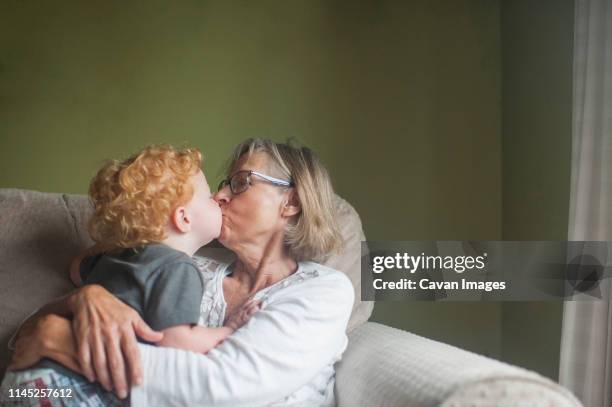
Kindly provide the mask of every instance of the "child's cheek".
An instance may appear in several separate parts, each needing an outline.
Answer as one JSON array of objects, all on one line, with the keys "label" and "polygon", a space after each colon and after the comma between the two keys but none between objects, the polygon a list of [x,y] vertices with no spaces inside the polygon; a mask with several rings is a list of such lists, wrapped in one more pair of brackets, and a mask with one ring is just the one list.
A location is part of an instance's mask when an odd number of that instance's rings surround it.
[{"label": "child's cheek", "polygon": [[211,212],[211,224],[214,225],[215,230],[215,234],[216,234],[218,238],[222,224],[222,219],[221,210],[219,206],[215,204],[216,205],[212,205]]},{"label": "child's cheek", "polygon": [[206,210],[206,226],[210,233],[215,238],[219,237],[219,233],[221,232],[221,208],[216,204],[210,204]]}]

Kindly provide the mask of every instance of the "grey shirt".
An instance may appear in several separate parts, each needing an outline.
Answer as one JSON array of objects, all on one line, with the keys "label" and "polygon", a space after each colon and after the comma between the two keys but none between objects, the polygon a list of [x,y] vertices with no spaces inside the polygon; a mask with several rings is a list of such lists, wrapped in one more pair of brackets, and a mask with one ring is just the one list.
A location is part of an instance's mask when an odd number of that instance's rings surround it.
[{"label": "grey shirt", "polygon": [[84,284],[99,284],[139,313],[146,323],[154,330],[162,330],[173,326],[185,324],[197,324],[200,314],[200,308],[203,292],[203,281],[197,266],[188,255],[163,244],[150,244],[138,249],[127,249],[117,255],[102,254],[84,259],[81,264],[80,274]]},{"label": "grey shirt", "polygon": [[[101,254],[86,258],[81,262],[80,274],[84,284],[99,284],[122,301],[138,312],[145,322],[154,330],[163,330],[174,326],[186,324],[197,324],[200,316],[200,305],[202,300],[204,283],[196,264],[188,255],[163,244],[148,244],[136,249],[126,249],[118,254]],[[48,359],[43,359],[36,367],[52,368],[60,373],[73,377],[79,377],[78,374]]]}]

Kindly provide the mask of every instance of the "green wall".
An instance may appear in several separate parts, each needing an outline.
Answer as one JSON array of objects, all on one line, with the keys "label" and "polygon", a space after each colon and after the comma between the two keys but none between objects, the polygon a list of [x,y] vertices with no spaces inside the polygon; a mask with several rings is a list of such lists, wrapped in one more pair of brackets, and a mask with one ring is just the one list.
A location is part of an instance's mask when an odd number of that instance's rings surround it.
[{"label": "green wall", "polygon": [[[507,0],[502,2],[503,100],[502,120],[503,124],[503,240],[567,240],[571,160],[572,75],[573,51],[574,0]],[[507,302],[502,307],[502,357],[506,361],[536,370],[556,380],[558,375],[562,311],[562,302]]]},{"label": "green wall", "polygon": [[[337,50],[346,56],[338,62],[343,75],[339,87],[350,91],[337,102],[333,151],[335,175],[340,193],[348,197],[360,212],[369,240],[408,240],[501,239],[501,176],[499,10],[497,2],[421,1],[397,3],[385,10],[361,10],[360,14],[348,13],[336,22],[337,30],[343,34]],[[501,357],[501,304],[403,302],[378,302],[372,319],[492,356]]]},{"label": "green wall", "polygon": [[[518,219],[532,214],[532,207],[520,200],[533,184],[520,182],[526,138],[543,134],[510,127],[506,120],[529,123],[529,117],[513,115],[503,88],[524,86],[524,76],[505,77],[512,60],[526,55],[526,35],[541,36],[535,23],[527,34],[519,32],[520,7],[496,0],[340,1],[196,2],[192,1],[131,3],[115,1],[97,3],[60,0],[48,3],[8,0],[0,3],[0,185],[57,192],[85,193],[89,179],[105,158],[120,158],[151,142],[184,143],[202,148],[209,180],[214,186],[220,179],[220,167],[234,144],[249,136],[262,136],[282,140],[292,135],[316,150],[330,169],[337,191],[358,209],[370,240],[426,240],[532,238],[558,235],[560,229],[536,236],[537,222],[515,232],[508,229]],[[516,326],[514,309],[501,303],[377,303],[373,319],[481,353],[529,365],[535,352],[528,346],[510,346],[519,339],[503,325]],[[550,223],[559,226],[565,203],[559,188],[555,196],[542,203],[541,212],[556,204]],[[555,24],[545,38],[555,40],[564,56],[567,31]],[[565,113],[562,108],[534,121],[536,130]],[[555,177],[558,187],[566,174],[547,167],[538,178]],[[556,60],[529,54],[528,64],[541,62],[551,70]],[[517,89],[510,104],[519,106],[522,98],[535,96]],[[538,361],[529,367],[548,373],[547,361]],[[537,143],[543,147],[555,136],[553,130]],[[551,322],[559,314],[544,312],[541,317]],[[546,90],[556,91],[557,82],[550,78]],[[520,48],[509,53],[505,44],[513,42]],[[558,342],[558,337],[542,335],[542,341]],[[533,102],[533,108],[547,110],[546,104]],[[567,131],[560,119],[557,130]]]}]

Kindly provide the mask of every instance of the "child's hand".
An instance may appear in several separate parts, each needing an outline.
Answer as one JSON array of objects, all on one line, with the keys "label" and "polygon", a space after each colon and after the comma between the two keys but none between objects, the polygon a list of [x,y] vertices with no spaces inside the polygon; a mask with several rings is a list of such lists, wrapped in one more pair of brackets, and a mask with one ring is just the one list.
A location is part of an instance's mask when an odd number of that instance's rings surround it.
[{"label": "child's hand", "polygon": [[247,302],[242,306],[234,312],[234,314],[229,317],[225,325],[235,331],[244,325],[251,317],[251,316],[261,308],[261,301],[254,301],[252,300]]}]

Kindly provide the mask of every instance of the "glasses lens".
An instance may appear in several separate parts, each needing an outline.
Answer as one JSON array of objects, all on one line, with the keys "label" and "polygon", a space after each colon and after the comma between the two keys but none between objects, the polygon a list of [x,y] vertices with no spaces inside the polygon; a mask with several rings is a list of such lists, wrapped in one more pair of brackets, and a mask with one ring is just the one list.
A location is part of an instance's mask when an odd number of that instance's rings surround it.
[{"label": "glasses lens", "polygon": [[230,181],[230,186],[233,194],[239,194],[247,190],[249,186],[249,172],[238,172],[232,177]]}]

